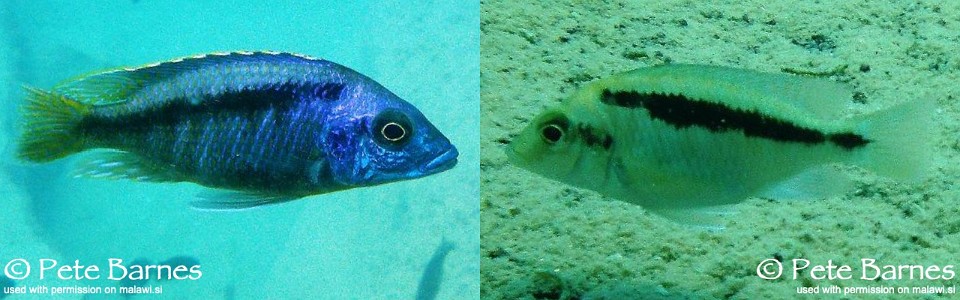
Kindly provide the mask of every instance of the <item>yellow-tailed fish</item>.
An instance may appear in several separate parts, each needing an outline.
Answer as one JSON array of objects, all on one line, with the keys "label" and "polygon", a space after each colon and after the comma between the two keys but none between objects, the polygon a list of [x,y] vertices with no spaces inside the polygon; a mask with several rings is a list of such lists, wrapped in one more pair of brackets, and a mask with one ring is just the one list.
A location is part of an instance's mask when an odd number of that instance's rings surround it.
[{"label": "yellow-tailed fish", "polygon": [[515,165],[561,182],[596,191],[606,196],[642,206],[652,211],[681,221],[703,225],[717,221],[704,218],[713,207],[738,203],[752,196],[762,196],[778,199],[807,199],[835,195],[850,187],[851,181],[829,165],[837,163],[855,165],[895,179],[913,181],[922,177],[930,161],[933,105],[929,101],[913,99],[887,109],[859,116],[846,116],[853,95],[847,85],[823,79],[702,65],[664,65],[617,74],[587,84],[558,106],[544,111],[510,143],[507,155]]},{"label": "yellow-tailed fish", "polygon": [[191,182],[223,190],[194,203],[197,207],[221,209],[245,208],[294,200],[308,196],[426,176],[451,169],[457,162],[458,152],[445,136],[415,107],[370,78],[333,62],[289,53],[267,52],[232,52],[196,56],[135,68],[113,70],[64,82],[47,91],[30,88],[25,107],[25,129],[19,143],[18,154],[25,161],[42,163],[60,159],[86,150],[101,149],[77,168],[77,176],[160,182]]}]

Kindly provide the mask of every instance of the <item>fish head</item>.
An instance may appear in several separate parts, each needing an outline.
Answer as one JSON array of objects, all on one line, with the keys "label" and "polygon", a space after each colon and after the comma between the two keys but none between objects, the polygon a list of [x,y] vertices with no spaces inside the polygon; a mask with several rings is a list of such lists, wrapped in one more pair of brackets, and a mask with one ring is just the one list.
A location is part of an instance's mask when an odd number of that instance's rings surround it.
[{"label": "fish head", "polygon": [[546,177],[563,181],[567,177],[575,172],[577,159],[580,155],[581,147],[579,147],[573,133],[571,120],[564,110],[555,108],[546,111],[540,115],[517,136],[512,140],[506,151],[509,161],[515,165]]},{"label": "fish head", "polygon": [[350,139],[345,142],[354,144],[344,146],[353,150],[350,158],[338,159],[335,163],[351,165],[343,166],[348,172],[336,172],[337,180],[348,185],[357,186],[372,185],[427,176],[449,170],[457,164],[458,150],[421,112],[412,105],[396,97],[384,105],[372,107],[365,117],[356,120],[357,131],[363,136],[356,139]]}]

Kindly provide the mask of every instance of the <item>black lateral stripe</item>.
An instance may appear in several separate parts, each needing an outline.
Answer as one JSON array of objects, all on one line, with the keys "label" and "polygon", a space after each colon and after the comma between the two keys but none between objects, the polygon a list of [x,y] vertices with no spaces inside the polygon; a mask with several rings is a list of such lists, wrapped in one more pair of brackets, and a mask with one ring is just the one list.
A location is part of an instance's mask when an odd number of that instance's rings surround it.
[{"label": "black lateral stripe", "polygon": [[272,108],[282,111],[286,111],[301,101],[324,100],[329,101],[338,99],[344,86],[337,83],[321,83],[301,85],[289,83],[253,89],[245,89],[237,91],[229,91],[216,95],[203,95],[203,100],[196,104],[187,99],[179,98],[167,101],[162,105],[147,111],[115,118],[87,118],[82,121],[79,127],[83,131],[114,130],[119,127],[128,130],[147,130],[152,126],[172,125],[192,116],[210,113],[243,115],[248,117],[252,113]]},{"label": "black lateral stripe", "polygon": [[843,148],[848,149],[853,149],[865,146],[871,142],[859,135],[851,133],[841,133],[839,134],[833,134],[829,136],[829,140],[833,143]]},{"label": "black lateral stripe", "polygon": [[663,121],[679,129],[695,126],[706,129],[712,132],[742,131],[745,136],[770,139],[775,141],[814,144],[830,142],[842,148],[849,150],[865,146],[870,141],[859,135],[852,133],[826,134],[817,130],[801,127],[788,121],[767,116],[753,110],[743,110],[731,108],[722,104],[694,100],[681,95],[654,93],[643,94],[629,91],[615,92],[604,90],[600,99],[602,103],[629,108],[642,108],[647,110],[652,118]]},{"label": "black lateral stripe", "polygon": [[340,94],[344,88],[344,84],[331,82],[327,83],[319,84],[315,85],[313,92],[315,96],[321,99],[333,101],[339,100],[341,98]]},{"label": "black lateral stripe", "polygon": [[576,126],[576,131],[578,135],[588,147],[600,147],[605,150],[609,150],[612,146],[613,141],[612,137],[608,134],[594,127],[588,125],[580,124]]}]

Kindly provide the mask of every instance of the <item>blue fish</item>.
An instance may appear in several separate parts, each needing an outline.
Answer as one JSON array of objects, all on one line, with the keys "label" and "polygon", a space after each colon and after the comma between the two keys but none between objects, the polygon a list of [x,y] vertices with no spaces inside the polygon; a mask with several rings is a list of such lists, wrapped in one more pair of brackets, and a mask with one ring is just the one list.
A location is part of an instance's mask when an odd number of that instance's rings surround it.
[{"label": "blue fish", "polygon": [[114,70],[61,83],[48,91],[30,88],[25,107],[25,130],[19,142],[18,156],[25,161],[40,163],[52,161],[90,149],[104,149],[78,165],[76,176],[156,182],[193,182],[204,186],[235,191],[231,193],[217,193],[193,204],[198,207],[220,209],[244,208],[293,200],[307,196],[422,177],[451,169],[457,162],[458,152],[446,137],[433,126],[419,110],[370,78],[336,63],[295,54],[267,52],[235,52],[195,56],[136,68]]},{"label": "blue fish", "polygon": [[16,287],[16,281],[7,277],[4,275],[0,275],[0,299],[4,299],[8,296],[7,289]]},{"label": "blue fish", "polygon": [[443,277],[443,268],[446,257],[450,251],[454,250],[455,245],[443,237],[440,244],[435,250],[425,269],[418,286],[417,292],[415,300],[431,300],[436,299]]},{"label": "blue fish", "polygon": [[[178,267],[183,267],[189,270],[196,266],[200,266],[200,262],[198,258],[191,256],[182,255],[178,256],[175,256],[161,262],[160,265],[163,266],[168,266],[171,268],[169,272],[163,269],[158,269],[158,275],[159,273],[158,281],[169,280],[173,275],[172,270]],[[178,276],[189,276],[191,272],[180,272]]]},{"label": "blue fish", "polygon": [[[118,283],[120,287],[133,287],[138,286],[142,287],[147,285],[148,279],[133,279],[128,276],[124,276]],[[148,266],[153,264],[152,260],[145,258],[137,258],[129,264],[124,267],[128,269],[132,267],[137,266],[141,270],[145,269],[147,265]]]}]

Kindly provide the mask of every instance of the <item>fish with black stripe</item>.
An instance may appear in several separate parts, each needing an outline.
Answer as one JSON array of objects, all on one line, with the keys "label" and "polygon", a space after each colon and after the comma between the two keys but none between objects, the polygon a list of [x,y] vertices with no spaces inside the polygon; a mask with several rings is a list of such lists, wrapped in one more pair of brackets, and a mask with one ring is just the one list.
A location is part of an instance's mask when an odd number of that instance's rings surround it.
[{"label": "fish with black stripe", "polygon": [[78,165],[76,176],[160,182],[190,182],[236,192],[210,193],[195,205],[200,207],[226,209],[250,207],[292,200],[307,196],[425,176],[448,170],[456,164],[458,152],[445,136],[434,127],[419,110],[370,78],[336,63],[295,54],[268,52],[234,52],[195,56],[141,67],[109,71],[64,82],[47,91],[30,88],[25,107],[25,129],[19,144],[18,155],[23,160],[40,163],[52,161],[90,149],[102,149]]},{"label": "fish with black stripe", "polygon": [[835,168],[837,164],[855,165],[895,179],[911,182],[921,179],[928,169],[933,148],[932,102],[921,99],[913,99],[886,109],[858,116],[848,116],[852,95],[848,86],[824,79],[703,65],[662,65],[618,74],[586,84],[560,105],[543,112],[510,143],[507,154],[513,164],[552,179],[598,192],[606,196],[642,206],[660,214],[683,222],[713,226],[718,220],[709,216],[727,210],[714,208],[735,204],[755,195],[777,199],[809,199],[829,196],[849,190],[853,181]]}]

